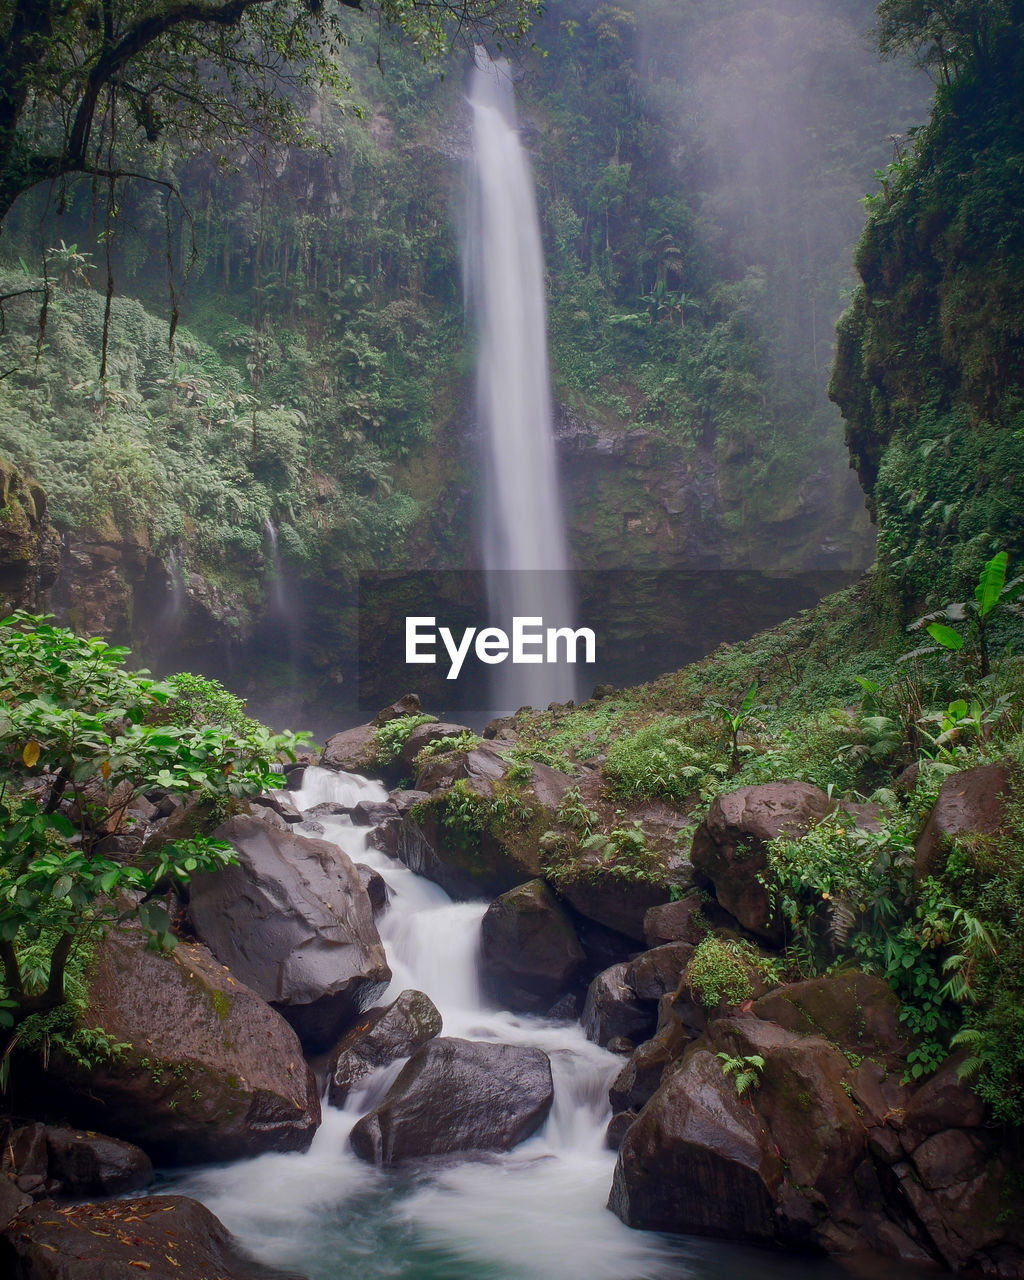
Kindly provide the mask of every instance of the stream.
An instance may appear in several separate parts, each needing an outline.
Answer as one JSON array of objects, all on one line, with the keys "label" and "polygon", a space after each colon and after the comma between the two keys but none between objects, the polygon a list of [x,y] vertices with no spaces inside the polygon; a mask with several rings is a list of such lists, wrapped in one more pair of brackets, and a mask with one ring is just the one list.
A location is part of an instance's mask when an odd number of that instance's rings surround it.
[{"label": "stream", "polygon": [[[712,1241],[668,1237],[629,1229],[605,1208],[616,1158],[602,1141],[610,1111],[606,1092],[621,1067],[621,1058],[589,1042],[577,1024],[512,1013],[489,1005],[478,982],[476,953],[485,902],[454,903],[442,889],[368,845],[369,828],[353,826],[348,817],[318,817],[327,839],[384,876],[392,893],[389,907],[376,921],[394,976],[382,1005],[409,987],[427,992],[443,1016],[443,1035],[540,1047],[550,1056],[555,1089],[554,1107],[540,1132],[508,1153],[430,1163],[399,1170],[380,1170],[357,1158],[347,1146],[350,1129],[385,1094],[406,1060],[378,1070],[341,1110],[325,1105],[323,1122],[307,1153],[269,1155],[177,1175],[169,1189],[201,1199],[259,1260],[300,1271],[311,1280],[337,1280],[358,1275],[361,1280],[557,1280],[662,1280],[687,1276],[699,1280],[828,1280],[851,1272],[830,1263]],[[384,787],[361,777],[310,767],[292,800],[301,811],[327,800],[347,806],[388,798]],[[877,1259],[865,1275],[898,1277],[918,1274],[905,1267],[881,1273]]]}]

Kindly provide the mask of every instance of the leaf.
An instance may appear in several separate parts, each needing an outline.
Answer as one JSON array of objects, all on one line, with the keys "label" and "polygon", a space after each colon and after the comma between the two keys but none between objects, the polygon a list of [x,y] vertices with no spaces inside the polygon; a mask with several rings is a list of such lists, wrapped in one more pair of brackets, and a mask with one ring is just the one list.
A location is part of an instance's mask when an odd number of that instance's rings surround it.
[{"label": "leaf", "polygon": [[35,766],[40,758],[41,748],[38,741],[32,739],[27,742],[22,752],[22,759],[27,768],[31,768]]},{"label": "leaf", "polygon": [[109,779],[111,772],[111,767],[108,760],[102,760],[100,767],[101,776],[105,779]]},{"label": "leaf", "polygon": [[962,636],[951,628],[939,623],[932,623],[927,628],[927,632],[940,646],[948,650],[955,651],[961,650],[964,642]]},{"label": "leaf", "polygon": [[982,571],[975,589],[975,596],[977,603],[979,616],[985,618],[998,603],[1004,586],[1008,562],[1008,552],[1002,551],[987,562]]}]

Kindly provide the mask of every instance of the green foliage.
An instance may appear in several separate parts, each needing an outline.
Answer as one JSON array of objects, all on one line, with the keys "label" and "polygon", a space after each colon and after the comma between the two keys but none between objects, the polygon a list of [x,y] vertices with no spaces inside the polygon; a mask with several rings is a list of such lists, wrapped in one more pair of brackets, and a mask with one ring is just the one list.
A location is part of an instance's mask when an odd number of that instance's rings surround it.
[{"label": "green foliage", "polygon": [[407,739],[412,730],[420,725],[433,722],[433,717],[429,715],[409,715],[397,717],[376,728],[374,736],[375,744],[374,756],[378,764],[387,765],[394,761],[401,753]]},{"label": "green foliage", "polygon": [[[1007,582],[1008,552],[1000,551],[983,566],[974,590],[974,600],[947,604],[940,615],[928,614],[914,622],[908,629],[912,631],[924,626],[931,637],[942,650],[957,653],[964,651],[965,641],[963,633],[936,619],[938,615],[950,622],[966,624],[975,659],[977,679],[985,679],[990,673],[990,637],[993,624],[1008,612],[1020,613],[1015,603],[1024,589],[1024,575]],[[998,610],[999,616],[992,618]]]},{"label": "green foliage", "polygon": [[722,1073],[727,1078],[732,1076],[737,1095],[741,1097],[749,1088],[758,1086],[766,1060],[760,1055],[752,1055],[734,1056],[721,1052],[716,1055],[722,1061]]},{"label": "green foliage", "polygon": [[684,973],[684,981],[706,1010],[711,1011],[722,1005],[736,1006],[751,998],[753,991],[746,968],[738,956],[718,937],[711,934],[698,944]]},{"label": "green foliage", "polygon": [[664,798],[684,806],[702,791],[719,784],[728,772],[727,766],[716,761],[707,746],[709,735],[707,722],[666,717],[655,721],[631,733],[622,733],[608,747],[604,769],[614,795],[627,799]]},{"label": "green foliage", "polygon": [[469,730],[465,730],[456,735],[447,735],[430,741],[417,753],[414,764],[419,768],[427,761],[443,755],[463,753],[471,751],[480,745],[483,740],[480,736]]},{"label": "green foliage", "polygon": [[[109,824],[122,820],[131,799],[155,785],[222,803],[256,794],[276,782],[270,766],[282,756],[294,758],[295,734],[275,735],[251,721],[246,728],[160,723],[165,706],[175,691],[123,666],[129,653],[98,638],[81,638],[38,617],[19,612],[0,622],[0,944],[7,998],[14,1001],[14,1022],[63,1003],[67,961],[78,941],[117,917],[130,890],[150,894],[161,881],[223,866],[232,856],[228,845],[202,838],[163,844],[155,854],[136,862],[115,862],[98,851]],[[173,945],[167,911],[158,901],[142,903],[137,914],[157,945]],[[45,964],[37,962],[39,938],[46,937]]]}]

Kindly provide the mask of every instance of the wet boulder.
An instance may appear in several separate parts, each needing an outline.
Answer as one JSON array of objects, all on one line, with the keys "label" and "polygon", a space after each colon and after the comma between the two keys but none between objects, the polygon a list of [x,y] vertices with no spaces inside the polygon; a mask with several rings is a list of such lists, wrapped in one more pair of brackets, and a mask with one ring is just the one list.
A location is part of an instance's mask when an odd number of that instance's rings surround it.
[{"label": "wet boulder", "polygon": [[894,1063],[903,1059],[910,1046],[900,1015],[900,1002],[883,979],[853,970],[788,984],[757,998],[752,1011],[760,1018],[775,1022],[791,1031],[824,1037],[849,1052]]},{"label": "wet boulder", "polygon": [[481,972],[486,989],[504,1006],[523,1012],[545,1012],[574,985],[587,960],[572,924],[543,880],[536,879],[510,890],[493,900],[483,918],[481,941]]},{"label": "wet boulder", "polygon": [[601,871],[599,856],[593,855],[592,861],[586,856],[580,860],[579,875],[559,884],[559,893],[579,914],[638,943],[644,943],[644,920],[649,909],[665,901],[669,894],[668,884],[652,884],[646,880],[630,879]]},{"label": "wet boulder", "polygon": [[218,828],[217,836],[230,842],[238,857],[237,865],[193,877],[190,893],[190,916],[197,936],[234,975],[278,1009],[292,1024],[306,1048],[313,1053],[328,1049],[366,1006],[372,1005],[392,977],[373,919],[372,905],[357,870],[344,852],[331,843],[270,829],[244,816],[236,816]]},{"label": "wet boulder", "polygon": [[401,749],[399,759],[407,774],[416,769],[416,757],[423,747],[429,743],[445,737],[458,737],[463,734],[471,734],[472,730],[467,725],[441,721],[435,721],[416,726],[407,736]]},{"label": "wet boulder", "polygon": [[332,1106],[343,1107],[350,1092],[377,1068],[411,1055],[426,1042],[439,1034],[442,1028],[441,1016],[432,1001],[422,991],[406,990],[390,1005],[368,1011],[356,1027],[349,1031],[332,1053],[327,1070],[329,1100]]},{"label": "wet boulder", "polygon": [[916,843],[914,875],[917,883],[928,876],[941,874],[950,842],[959,834],[991,835],[998,831],[1004,819],[1010,775],[1006,767],[994,764],[981,766],[949,775],[944,779],[929,817]]},{"label": "wet boulder", "polygon": [[111,930],[97,944],[87,976],[86,1004],[79,1021],[83,1027],[101,1029],[119,1049],[114,1056],[87,1069],[58,1052],[51,1053],[48,1070],[40,1075],[34,1061],[20,1064],[15,1079],[20,1090],[38,1089],[41,1100],[58,1096],[62,1111],[75,1123],[134,1143],[163,1164],[182,1164],[237,1159],[266,1152],[305,1150],[320,1122],[320,1101],[296,1034],[286,1021],[255,993],[235,979],[200,945],[180,943],[170,955],[146,950],[140,929]]},{"label": "wet boulder", "polygon": [[622,1138],[608,1207],[630,1227],[669,1232],[718,1235],[747,1241],[768,1242],[775,1238],[774,1205],[784,1169],[759,1118],[737,1095],[732,1083],[723,1075],[721,1061],[709,1050],[697,1049],[669,1075]]},{"label": "wet boulder", "polygon": [[646,912],[643,921],[644,937],[648,947],[653,948],[671,942],[680,941],[695,945],[702,939],[706,927],[701,917],[701,893],[695,889],[679,900],[655,905]]},{"label": "wet boulder", "polygon": [[[535,833],[529,829],[495,832],[486,826],[462,828],[457,821],[453,823],[448,808],[450,800],[446,793],[440,791],[405,815],[394,834],[394,855],[410,869],[438,884],[455,899],[492,898],[541,875],[540,855]],[[466,783],[470,794],[483,794],[476,791],[476,784],[470,781]],[[489,799],[489,788],[483,798]]]},{"label": "wet boulder", "polygon": [[376,727],[372,724],[365,724],[332,735],[325,744],[319,760],[320,767],[343,772],[364,774],[374,776],[380,773],[377,758],[377,748]]},{"label": "wet boulder", "polygon": [[156,1196],[138,1199],[106,1201],[59,1207],[48,1201],[23,1209],[0,1236],[0,1274],[29,1280],[134,1280],[141,1275],[159,1280],[303,1280],[295,1272],[285,1273],[254,1262],[242,1249],[220,1221],[198,1201],[183,1196]]},{"label": "wet boulder", "polygon": [[781,922],[771,912],[769,888],[760,881],[767,864],[767,844],[782,835],[798,836],[820,822],[834,807],[825,792],[805,782],[783,781],[741,788],[717,797],[694,835],[691,854],[694,870],[712,884],[719,903],[747,929],[773,944],[782,941]]},{"label": "wet boulder", "polygon": [[586,1037],[599,1045],[606,1046],[614,1039],[624,1039],[635,1044],[648,1038],[656,1026],[656,1007],[649,1001],[639,999],[629,980],[629,963],[619,963],[595,976],[588,989],[581,1021]]},{"label": "wet boulder", "polygon": [[628,963],[626,981],[639,999],[657,1003],[665,995],[676,991],[694,951],[693,946],[685,942],[670,942],[641,953]]},{"label": "wet boulder", "polygon": [[375,917],[385,910],[390,900],[390,890],[387,883],[383,876],[373,868],[363,863],[355,863],[354,866],[358,874],[360,882],[370,901],[372,912]]},{"label": "wet boulder", "polygon": [[353,1127],[350,1143],[358,1156],[381,1166],[414,1159],[460,1152],[508,1150],[534,1133],[546,1118],[553,1100],[551,1069],[547,1055],[535,1048],[440,1037],[430,1041],[410,1059],[381,1103]]}]

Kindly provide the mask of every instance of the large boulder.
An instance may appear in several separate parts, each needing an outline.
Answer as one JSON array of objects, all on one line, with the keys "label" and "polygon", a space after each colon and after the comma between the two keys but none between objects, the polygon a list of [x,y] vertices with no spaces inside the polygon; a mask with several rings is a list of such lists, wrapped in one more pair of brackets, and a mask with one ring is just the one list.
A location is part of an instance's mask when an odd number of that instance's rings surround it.
[{"label": "large boulder", "polygon": [[508,831],[497,835],[490,830],[461,832],[445,823],[447,796],[443,791],[405,815],[394,834],[394,855],[412,870],[438,884],[455,899],[492,898],[541,875],[539,847],[531,832]]},{"label": "large boulder", "polygon": [[798,1033],[821,1036],[851,1053],[891,1063],[902,1060],[911,1046],[900,1017],[900,1002],[884,979],[853,970],[784,985],[757,999],[752,1008],[756,1015]]},{"label": "large boulder", "polygon": [[140,929],[109,931],[97,944],[87,976],[86,1004],[79,1021],[83,1027],[101,1029],[119,1049],[111,1058],[86,1069],[57,1052],[51,1053],[48,1070],[40,1076],[33,1063],[22,1063],[15,1084],[21,1094],[35,1087],[46,1106],[59,1096],[61,1109],[73,1122],[138,1144],[162,1164],[183,1164],[236,1159],[271,1151],[305,1150],[321,1120],[319,1098],[297,1036],[287,1022],[250,989],[239,982],[200,945],[180,943],[170,955],[146,950]]},{"label": "large boulder", "polygon": [[587,856],[580,860],[580,874],[559,884],[559,893],[579,914],[640,944],[645,942],[644,921],[649,908],[665,902],[669,892],[668,884],[653,884],[646,880],[632,879],[606,872],[598,866],[599,858],[594,854],[593,865],[588,865]]},{"label": "large boulder", "polygon": [[399,756],[402,765],[407,775],[414,770],[416,757],[422,748],[429,743],[445,737],[458,737],[463,734],[471,734],[472,730],[467,725],[441,721],[434,721],[419,725],[412,729],[402,746]]},{"label": "large boulder", "polygon": [[798,836],[817,824],[835,807],[825,792],[810,784],[797,781],[782,781],[741,788],[717,797],[694,835],[691,856],[694,869],[713,885],[719,903],[750,931],[775,944],[782,940],[781,922],[771,909],[769,888],[761,881],[767,864],[767,844],[782,835]]},{"label": "large boulder", "polygon": [[622,1139],[608,1206],[629,1226],[649,1230],[716,1235],[765,1243],[775,1238],[774,1202],[783,1178],[783,1166],[759,1117],[738,1097],[731,1082],[723,1075],[721,1061],[712,1053],[701,1048],[688,1056],[666,1079]]},{"label": "large boulder", "polygon": [[992,764],[980,766],[947,776],[944,780],[928,819],[916,843],[914,875],[917,883],[928,876],[941,874],[950,842],[958,835],[991,835],[998,831],[1004,819],[1011,772],[1006,767]]},{"label": "large boulder", "polygon": [[356,1155],[380,1165],[391,1165],[406,1160],[459,1152],[508,1150],[534,1133],[546,1118],[553,1100],[551,1069],[547,1055],[537,1048],[442,1038],[431,1040],[409,1060],[381,1104],[358,1122],[352,1130],[351,1143]]},{"label": "large boulder", "polygon": [[587,960],[572,924],[543,880],[537,879],[513,889],[493,900],[483,918],[481,944],[481,969],[483,980],[490,993],[506,1007],[525,1012],[545,1012],[572,988]]},{"label": "large boulder", "polygon": [[198,1201],[183,1196],[156,1196],[139,1199],[107,1201],[59,1207],[46,1200],[21,1211],[0,1237],[0,1273],[18,1280],[136,1280],[141,1275],[157,1280],[302,1280],[300,1276],[265,1267],[248,1257],[220,1221]]},{"label": "large boulder", "polygon": [[335,734],[327,739],[319,760],[321,767],[343,772],[377,775],[380,771],[376,759],[377,746],[376,725],[364,724]]},{"label": "large boulder", "polygon": [[329,1102],[334,1106],[343,1106],[351,1090],[363,1081],[371,1072],[400,1058],[409,1056],[429,1040],[439,1034],[442,1028],[442,1018],[433,1002],[422,991],[406,990],[390,1005],[369,1011],[343,1039],[332,1053],[327,1071]]},{"label": "large boulder", "polygon": [[330,1048],[364,1008],[373,1004],[392,977],[373,919],[372,905],[355,866],[335,844],[269,828],[245,816],[236,816],[218,828],[217,836],[230,842],[238,857],[237,865],[192,878],[189,909],[196,935],[233,974],[278,1009],[295,1028],[307,1050],[314,1053]]},{"label": "large boulder", "polygon": [[490,795],[493,790],[492,784],[503,778],[509,767],[495,746],[489,743],[483,743],[476,748],[466,751],[455,751],[428,757],[417,768],[415,786],[417,790],[431,792],[440,788],[450,788],[458,779],[472,779],[481,795]]}]

